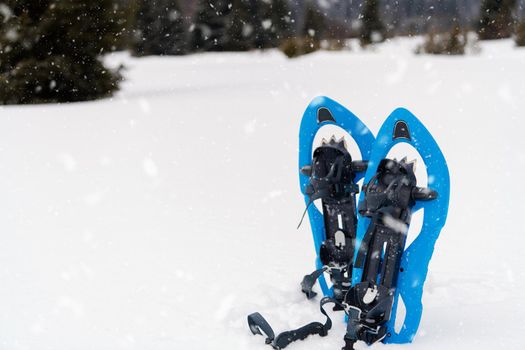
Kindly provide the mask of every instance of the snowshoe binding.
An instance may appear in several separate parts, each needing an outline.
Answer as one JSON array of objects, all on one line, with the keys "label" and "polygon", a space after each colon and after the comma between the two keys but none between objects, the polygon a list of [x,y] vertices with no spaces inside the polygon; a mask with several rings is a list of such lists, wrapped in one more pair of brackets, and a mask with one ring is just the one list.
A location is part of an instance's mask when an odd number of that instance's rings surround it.
[{"label": "snowshoe binding", "polygon": [[356,195],[360,190],[355,182],[356,172],[366,171],[366,162],[360,161],[353,161],[343,138],[337,141],[332,137],[329,141],[323,140],[321,146],[314,151],[312,165],[304,166],[301,170],[302,174],[308,176],[310,181],[306,188],[306,193],[309,197],[306,212],[309,206],[316,200],[321,199],[326,238],[321,244],[318,254],[323,267],[309,275],[305,276],[301,285],[303,291],[310,300],[317,294],[311,290],[320,274],[328,272],[333,286],[333,296],[338,302],[342,302],[351,285],[351,279],[357,223],[356,210]]},{"label": "snowshoe binding", "polygon": [[[316,271],[303,279],[302,288],[309,299],[316,295],[312,290],[313,285],[318,281],[324,296],[336,296],[341,302],[348,287],[353,259],[351,255],[355,245],[356,207],[355,193],[359,192],[356,183],[365,176],[366,162],[370,156],[375,139],[372,133],[358,117],[338,103],[326,97],[318,97],[311,102],[304,114],[301,124],[299,136],[299,173],[300,187],[304,197],[306,208],[303,218],[308,213],[316,255]],[[334,137],[324,141],[316,150],[313,149],[315,136],[325,125],[334,125],[345,131],[348,135],[346,140],[338,140]],[[346,142],[352,138],[359,150],[361,162],[353,160],[349,153]],[[338,167],[339,161],[342,166],[337,170],[341,172],[329,174],[332,165]],[[324,272],[330,276],[333,287],[329,287]],[[320,208],[311,204],[317,199],[321,200]]]},{"label": "snowshoe binding", "polygon": [[406,237],[412,213],[412,209],[417,201],[427,201],[437,198],[437,193],[429,189],[417,187],[414,171],[415,162],[407,163],[405,158],[400,161],[388,159],[383,159],[378,166],[377,172],[372,178],[367,185],[363,186],[364,199],[359,205],[359,213],[364,217],[370,218],[370,224],[360,246],[355,264],[356,268],[363,268],[363,273],[361,282],[352,287],[345,297],[348,313],[347,333],[345,337],[345,350],[353,349],[353,344],[360,339],[370,345],[383,339],[387,334],[386,322],[390,320],[394,299],[401,259],[405,247]]}]

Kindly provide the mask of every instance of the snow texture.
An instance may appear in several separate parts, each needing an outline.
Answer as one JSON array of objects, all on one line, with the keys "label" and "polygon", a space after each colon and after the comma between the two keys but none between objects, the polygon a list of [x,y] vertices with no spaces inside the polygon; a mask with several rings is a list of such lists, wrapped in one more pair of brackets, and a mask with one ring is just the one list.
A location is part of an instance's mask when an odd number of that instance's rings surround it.
[{"label": "snow texture", "polygon": [[[324,94],[344,104],[364,120],[375,133],[391,110],[402,105],[417,115],[433,133],[448,161],[452,181],[450,214],[431,263],[424,298],[424,314],[419,332],[412,345],[374,345],[373,349],[443,350],[524,349],[524,258],[525,232],[520,220],[524,210],[525,130],[525,50],[514,48],[511,40],[483,43],[481,54],[463,57],[416,56],[412,53],[416,40],[396,39],[368,52],[321,52],[290,61],[278,52],[206,54],[183,57],[134,59],[121,54],[108,58],[112,64],[125,63],[127,79],[121,92],[112,100],[73,104],[0,108],[0,348],[5,350],[234,349],[268,349],[262,338],[250,335],[245,315],[259,310],[279,332],[322,318],[318,310],[318,300],[306,301],[298,286],[302,276],[312,270],[315,255],[308,223],[295,230],[305,205],[299,191],[297,168],[298,130],[303,111],[313,97]],[[334,328],[326,338],[316,337],[291,345],[290,349],[340,349],[345,328],[341,314],[334,314]]]}]

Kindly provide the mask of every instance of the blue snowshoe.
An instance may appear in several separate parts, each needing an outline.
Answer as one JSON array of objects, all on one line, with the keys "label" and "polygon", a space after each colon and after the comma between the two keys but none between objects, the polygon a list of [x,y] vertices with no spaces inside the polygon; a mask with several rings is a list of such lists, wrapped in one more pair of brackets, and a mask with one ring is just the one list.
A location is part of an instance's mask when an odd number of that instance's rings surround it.
[{"label": "blue snowshoe", "polygon": [[[397,109],[387,118],[379,132],[370,159],[359,204],[359,218],[353,275],[353,289],[347,294],[345,302],[350,307],[346,339],[346,349],[352,349],[352,344],[359,339],[369,344],[381,340],[386,343],[404,343],[411,342],[417,331],[422,313],[422,293],[435,243],[446,220],[449,201],[449,173],[445,159],[437,144],[428,131],[418,119],[405,109]],[[399,161],[384,158],[397,143],[408,143],[419,153],[425,164],[428,181],[428,188],[419,188],[414,173],[414,164],[403,159]],[[405,246],[411,215],[419,210],[424,210],[424,217],[421,231],[409,246]],[[395,326],[397,315],[397,307],[400,298],[404,301],[406,313],[397,332]]]},{"label": "blue snowshoe", "polygon": [[[304,277],[302,284],[302,290],[310,300],[317,294],[311,290],[318,279],[325,296],[330,296],[342,303],[346,294],[351,286],[357,223],[356,194],[360,191],[357,182],[364,176],[374,140],[373,135],[360,119],[336,102],[325,97],[319,97],[312,102],[305,112],[301,125],[300,135],[299,165],[301,190],[305,196],[306,208],[310,220],[317,257],[316,271]],[[342,138],[337,140],[333,135],[329,140],[323,140],[321,145],[312,152],[314,138],[320,128],[328,124],[336,125],[348,133],[354,140],[363,156],[363,160],[354,160],[348,151],[346,141]],[[326,271],[333,286],[329,289],[324,277]],[[321,200],[322,212],[312,203],[316,200]]]}]

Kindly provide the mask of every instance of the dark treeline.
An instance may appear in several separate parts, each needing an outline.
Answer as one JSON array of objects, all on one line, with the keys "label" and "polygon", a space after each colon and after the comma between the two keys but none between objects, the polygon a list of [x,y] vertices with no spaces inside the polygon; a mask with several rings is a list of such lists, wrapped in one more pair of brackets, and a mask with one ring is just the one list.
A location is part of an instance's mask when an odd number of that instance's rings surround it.
[{"label": "dark treeline", "polygon": [[182,55],[210,51],[244,51],[260,49],[279,48],[290,58],[322,49],[336,50],[345,47],[346,38],[359,38],[363,47],[397,35],[427,34],[427,39],[420,52],[436,54],[461,54],[465,52],[466,31],[476,31],[480,39],[499,39],[514,36],[517,45],[525,46],[525,22],[518,21],[523,15],[525,0],[355,0],[351,1],[329,0],[109,0],[88,1],[67,0],[0,0],[0,104],[85,101],[111,95],[116,90],[121,79],[120,71],[106,68],[101,58],[106,53],[119,50],[129,50],[136,56],[159,55]]},{"label": "dark treeline", "polygon": [[290,7],[287,0],[219,0],[211,1],[207,0],[195,1],[167,0],[130,0],[131,8],[135,10],[136,20],[132,29],[130,48],[135,55],[180,55],[190,53],[208,51],[241,51],[270,48],[279,46],[283,41],[291,37],[293,24]]},{"label": "dark treeline", "polygon": [[[425,34],[431,32],[442,32],[448,30],[457,22],[464,29],[476,30],[480,19],[480,6],[485,0],[379,0],[379,11],[390,36]],[[343,24],[347,31],[346,35],[356,35],[356,23],[361,15],[363,6],[366,0],[338,1],[334,0],[327,10],[327,14],[332,20]],[[514,16],[522,19],[525,14],[525,0],[515,0]],[[299,6],[301,1],[292,0],[293,5]]]},{"label": "dark treeline", "polygon": [[131,49],[136,55],[160,54],[171,55],[208,51],[238,51],[279,47],[291,57],[313,51],[323,46],[320,41],[324,40],[327,47],[341,47],[341,40],[358,36],[363,46],[395,36],[473,31],[477,31],[481,39],[493,39],[509,37],[513,32],[523,11],[521,4],[525,5],[525,0],[481,0],[411,0],[357,0],[351,1],[277,0],[127,0],[128,8],[137,9],[135,15],[138,19],[134,28]]}]

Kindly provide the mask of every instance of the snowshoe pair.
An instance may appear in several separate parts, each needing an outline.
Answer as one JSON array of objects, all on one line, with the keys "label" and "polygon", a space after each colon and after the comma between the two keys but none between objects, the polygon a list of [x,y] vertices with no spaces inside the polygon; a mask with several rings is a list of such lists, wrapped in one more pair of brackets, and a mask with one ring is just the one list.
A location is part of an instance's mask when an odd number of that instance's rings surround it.
[{"label": "snowshoe pair", "polygon": [[[446,162],[434,139],[418,119],[405,109],[397,109],[385,121],[376,138],[357,116],[326,96],[314,100],[306,110],[301,124],[299,164],[301,189],[304,195],[317,255],[316,271],[304,277],[301,286],[308,299],[316,297],[313,286],[318,281],[325,297],[320,302],[320,310],[326,317],[326,323],[314,322],[298,329],[275,335],[271,327],[259,313],[248,315],[248,323],[253,334],[266,334],[266,343],[277,349],[283,349],[292,342],[314,334],[326,336],[332,324],[324,308],[328,304],[334,304],[334,310],[344,310],[347,321],[344,350],[352,350],[356,341],[363,341],[370,345],[379,341],[386,343],[406,343],[412,341],[417,331],[422,313],[421,296],[435,243],[446,220],[449,196],[449,176]],[[393,146],[401,142],[408,143],[421,155],[427,169],[428,187],[418,187],[413,162],[386,158]],[[355,141],[363,159],[357,161],[353,159],[343,139],[323,140],[322,144],[312,152],[314,138],[320,128],[329,124],[334,124],[345,130]],[[418,236],[406,247],[406,240],[412,214],[419,210],[424,210],[423,226]],[[322,212],[312,203],[320,199]],[[405,315],[397,306],[401,301],[404,305]],[[362,192],[356,182],[363,178]],[[330,276],[331,288],[325,280],[325,274]],[[359,202],[356,206],[356,195],[360,192]]]}]

